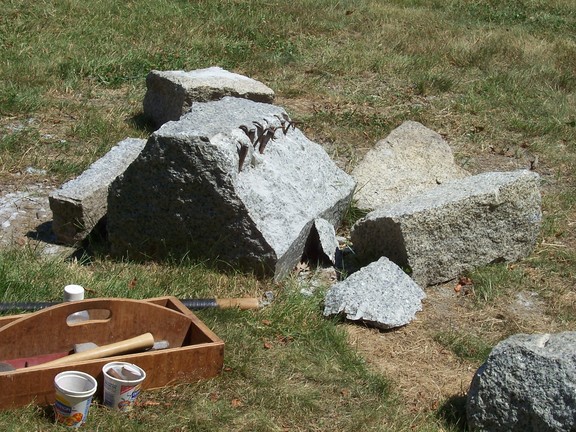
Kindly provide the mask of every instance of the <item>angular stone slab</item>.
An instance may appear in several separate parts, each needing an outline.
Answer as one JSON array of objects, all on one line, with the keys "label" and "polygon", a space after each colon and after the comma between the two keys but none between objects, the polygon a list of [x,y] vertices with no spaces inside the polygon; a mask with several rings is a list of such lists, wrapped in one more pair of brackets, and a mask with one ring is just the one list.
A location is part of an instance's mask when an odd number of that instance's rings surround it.
[{"label": "angular stone slab", "polygon": [[204,102],[221,99],[226,96],[231,96],[248,99],[259,102],[271,103],[274,99],[274,91],[262,83],[248,77],[227,71],[219,67],[212,67],[191,71],[160,71],[154,70],[149,73],[146,79],[147,90],[143,102],[144,112],[158,127],[168,121],[178,120],[191,106],[193,102]]},{"label": "angular stone slab", "polygon": [[477,370],[468,393],[466,406],[468,425],[472,431],[509,432],[541,432],[572,431],[576,430],[576,332],[564,332],[555,334],[514,335],[499,343],[492,351],[487,361]]},{"label": "angular stone slab", "polygon": [[387,138],[378,142],[374,148],[368,152],[352,173],[358,185],[355,195],[356,205],[362,209],[374,210],[380,206],[400,201],[408,196],[434,187],[447,181],[465,177],[469,174],[455,163],[452,151],[448,144],[439,134],[417,122],[407,121],[390,133]]},{"label": "angular stone slab", "polygon": [[[176,122],[168,122],[151,136],[140,156],[112,186],[109,198],[108,217],[108,234],[113,254],[139,258],[161,259],[171,256],[186,256],[215,258],[249,271],[281,278],[298,263],[315,219],[320,217],[337,226],[351,199],[355,184],[352,178],[337,167],[320,146],[306,138],[299,129],[289,125],[287,113],[280,107],[238,98],[226,97],[218,101],[194,104],[189,112]],[[263,146],[267,133],[272,131],[274,136]]]},{"label": "angular stone slab", "polygon": [[106,214],[108,189],[113,180],[122,173],[138,155],[146,143],[144,139],[127,138],[116,145],[104,156],[95,162],[79,176],[67,182],[49,195],[49,204],[53,214],[52,229],[58,242],[69,245],[73,245],[83,240]]},{"label": "angular stone slab", "polygon": [[344,280],[333,285],[328,291],[325,298],[324,316],[329,316],[344,313],[347,319],[366,322],[381,329],[388,329],[403,326],[414,320],[416,312],[423,310],[421,301],[426,297],[424,291],[401,269],[391,261],[383,257],[354,273]]},{"label": "angular stone slab", "polygon": [[450,182],[412,196],[400,202],[382,207],[370,213],[353,226],[351,237],[356,252],[363,262],[371,262],[384,255],[406,270],[411,270],[413,279],[423,286],[444,282],[476,267],[499,261],[515,261],[530,254],[539,234],[542,216],[538,173],[523,171],[485,173]]}]

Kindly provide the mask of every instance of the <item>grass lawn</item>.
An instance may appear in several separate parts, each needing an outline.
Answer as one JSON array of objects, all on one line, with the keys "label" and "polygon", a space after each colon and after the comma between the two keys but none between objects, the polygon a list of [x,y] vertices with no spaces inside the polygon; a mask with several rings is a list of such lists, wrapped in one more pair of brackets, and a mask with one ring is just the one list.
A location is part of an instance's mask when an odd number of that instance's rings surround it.
[{"label": "grass lawn", "polygon": [[[544,225],[534,254],[518,263],[483,267],[472,273],[473,289],[455,294],[454,283],[428,288],[424,309],[415,322],[397,331],[380,332],[321,316],[325,281],[311,297],[299,293],[309,282],[294,275],[277,284],[233,271],[221,272],[204,262],[146,263],[114,262],[103,253],[73,262],[43,257],[28,243],[0,250],[0,299],[4,301],[57,301],[65,284],[78,283],[89,289],[88,297],[144,298],[173,294],[177,298],[259,296],[268,290],[277,294],[274,303],[261,311],[199,311],[198,316],[226,342],[224,369],[216,379],[142,393],[140,406],[129,415],[115,414],[95,403],[84,430],[253,431],[465,431],[463,400],[471,376],[497,341],[515,333],[572,330],[576,321],[576,13],[572,0],[427,0],[270,1],[239,0],[43,1],[3,0],[0,21],[0,191],[19,190],[36,183],[57,187],[80,173],[126,136],[145,138],[151,133],[141,118],[146,74],[151,70],[189,70],[217,66],[262,81],[277,93],[276,103],[286,109],[309,138],[321,144],[341,167],[349,173],[368,150],[405,120],[415,120],[440,133],[452,147],[458,162],[472,173],[531,167],[542,176]],[[8,431],[55,430],[51,408],[32,406],[0,413],[0,429]],[[518,296],[533,299],[534,309],[520,311],[517,307]]]}]

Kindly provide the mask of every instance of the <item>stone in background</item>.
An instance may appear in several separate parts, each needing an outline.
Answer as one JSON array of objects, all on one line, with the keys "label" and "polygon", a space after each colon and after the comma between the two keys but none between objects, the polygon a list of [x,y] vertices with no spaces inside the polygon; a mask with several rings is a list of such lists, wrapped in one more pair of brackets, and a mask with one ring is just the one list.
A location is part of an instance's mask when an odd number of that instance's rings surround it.
[{"label": "stone in background", "polygon": [[363,262],[372,262],[384,255],[410,272],[414,280],[422,286],[445,282],[471,269],[494,262],[504,261],[508,262],[515,261],[530,254],[534,247],[540,230],[542,215],[538,173],[522,170],[513,172],[486,173],[455,180],[411,196],[397,203],[381,207],[367,215],[353,226],[351,237],[355,252]]},{"label": "stone in background", "polygon": [[468,175],[465,170],[456,165],[452,152],[448,144],[439,134],[417,122],[411,121],[406,121],[396,128],[384,139],[378,142],[374,148],[368,152],[352,173],[358,185],[355,195],[356,205],[362,209],[373,210],[381,206],[393,203],[404,199],[410,195],[435,187],[447,181],[464,177]]},{"label": "stone in background", "polygon": [[160,71],[154,70],[149,73],[146,79],[147,91],[144,98],[143,105],[145,115],[150,118],[158,128],[167,121],[178,120],[183,114],[189,110],[193,102],[204,102],[221,99],[226,96],[231,96],[248,99],[259,102],[272,103],[274,99],[274,91],[262,83],[248,77],[230,72],[219,67],[210,67],[191,71]]}]

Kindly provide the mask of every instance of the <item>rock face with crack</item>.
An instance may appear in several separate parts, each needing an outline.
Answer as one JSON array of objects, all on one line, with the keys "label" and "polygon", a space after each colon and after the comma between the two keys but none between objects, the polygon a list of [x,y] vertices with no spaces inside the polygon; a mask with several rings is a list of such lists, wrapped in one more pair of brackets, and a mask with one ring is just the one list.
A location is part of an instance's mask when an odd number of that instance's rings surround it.
[{"label": "rock face with crack", "polygon": [[349,320],[362,321],[382,329],[388,329],[405,325],[414,319],[416,312],[422,310],[421,300],[426,297],[423,291],[402,269],[384,257],[376,262],[372,263],[351,275],[343,281],[333,285],[326,294],[325,301],[324,315],[328,316],[343,313]]},{"label": "rock face with crack", "polygon": [[397,203],[381,207],[369,214],[354,225],[351,236],[355,251],[363,262],[371,262],[385,255],[401,267],[411,271],[412,278],[422,286],[445,282],[475,267],[501,261],[511,262],[527,256],[533,249],[540,230],[542,215],[538,173],[523,170],[511,172],[491,172],[448,182],[435,188],[411,196]]},{"label": "rock face with crack", "polygon": [[499,343],[492,351],[488,359],[479,369],[474,377],[467,396],[467,415],[469,428],[474,431],[507,432],[532,432],[573,431],[576,427],[576,332],[566,332],[555,334],[543,334],[535,335],[517,334]]},{"label": "rock face with crack", "polygon": [[168,122],[151,136],[141,154],[111,186],[108,203],[108,234],[113,254],[137,259],[190,256],[217,259],[257,273],[281,278],[299,262],[315,219],[322,218],[337,226],[350,202],[355,185],[354,180],[335,165],[321,147],[308,139],[295,127],[284,110],[277,106],[231,97],[226,97],[218,101],[194,104],[189,112],[176,122]]}]

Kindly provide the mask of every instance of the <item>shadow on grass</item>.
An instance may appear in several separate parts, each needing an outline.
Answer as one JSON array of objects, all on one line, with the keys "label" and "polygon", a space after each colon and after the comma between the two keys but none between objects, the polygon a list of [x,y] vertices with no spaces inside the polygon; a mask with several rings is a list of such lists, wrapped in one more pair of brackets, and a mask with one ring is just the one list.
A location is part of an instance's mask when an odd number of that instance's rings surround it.
[{"label": "shadow on grass", "polygon": [[137,129],[144,131],[150,134],[158,129],[153,122],[151,118],[147,116],[144,112],[140,112],[127,119],[127,121],[129,124]]},{"label": "shadow on grass", "polygon": [[437,416],[441,420],[449,427],[456,431],[465,432],[468,430],[466,416],[466,395],[454,395],[447,399],[443,405],[438,409]]}]

